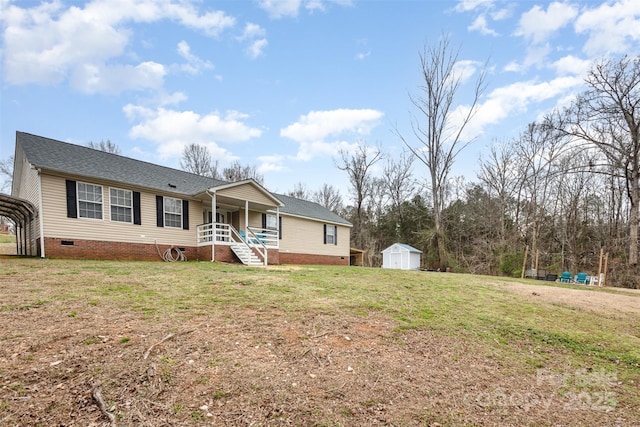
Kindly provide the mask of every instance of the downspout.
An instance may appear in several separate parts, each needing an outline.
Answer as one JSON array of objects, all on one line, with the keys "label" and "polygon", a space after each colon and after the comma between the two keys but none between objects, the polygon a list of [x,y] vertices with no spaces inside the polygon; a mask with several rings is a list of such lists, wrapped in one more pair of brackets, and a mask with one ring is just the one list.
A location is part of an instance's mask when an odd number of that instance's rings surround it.
[{"label": "downspout", "polygon": [[42,195],[42,186],[41,169],[39,168],[37,169],[38,179],[38,192],[39,204],[37,213],[39,217],[40,238],[40,242],[41,258],[45,258],[44,230],[44,221]]}]

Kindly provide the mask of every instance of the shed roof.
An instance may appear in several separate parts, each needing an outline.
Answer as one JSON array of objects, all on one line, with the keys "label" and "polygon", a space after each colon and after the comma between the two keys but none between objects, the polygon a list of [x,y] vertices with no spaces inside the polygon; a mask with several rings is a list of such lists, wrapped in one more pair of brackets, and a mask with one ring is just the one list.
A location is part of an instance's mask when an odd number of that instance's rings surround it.
[{"label": "shed roof", "polygon": [[383,253],[392,250],[393,247],[399,247],[406,250],[410,252],[418,253],[422,253],[423,252],[407,244],[399,243],[395,243],[390,246],[382,251]]}]

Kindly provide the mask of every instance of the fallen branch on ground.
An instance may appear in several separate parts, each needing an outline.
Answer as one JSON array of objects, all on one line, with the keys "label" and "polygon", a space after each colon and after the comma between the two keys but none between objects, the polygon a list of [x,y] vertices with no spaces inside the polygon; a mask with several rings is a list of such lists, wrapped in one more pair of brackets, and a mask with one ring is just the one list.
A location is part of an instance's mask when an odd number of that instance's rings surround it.
[{"label": "fallen branch on ground", "polygon": [[101,412],[109,419],[112,426],[115,426],[116,417],[111,413],[107,409],[99,386],[95,386],[92,391],[92,397],[96,402]]},{"label": "fallen branch on ground", "polygon": [[151,345],[145,352],[142,359],[146,360],[150,354],[150,353],[153,349],[153,348],[174,337],[175,337],[175,333],[169,333],[162,339],[158,342]]},{"label": "fallen branch on ground", "polygon": [[168,334],[158,342],[151,345],[145,352],[142,359],[146,360],[149,356],[152,350],[157,346],[177,336],[184,335],[192,332],[196,330],[195,329],[191,329],[186,331],[175,334],[174,333],[170,333]]}]

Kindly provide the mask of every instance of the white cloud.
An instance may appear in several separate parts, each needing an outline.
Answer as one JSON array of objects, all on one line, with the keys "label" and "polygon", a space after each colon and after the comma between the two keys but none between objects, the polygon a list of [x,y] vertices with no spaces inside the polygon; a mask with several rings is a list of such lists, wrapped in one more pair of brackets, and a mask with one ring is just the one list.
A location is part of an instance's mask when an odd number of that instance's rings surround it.
[{"label": "white cloud", "polygon": [[353,144],[340,138],[347,136],[361,137],[368,134],[378,124],[384,113],[371,109],[338,109],[325,111],[313,111],[306,115],[300,117],[298,121],[281,130],[279,135],[294,140],[300,144],[297,156],[298,160],[309,160],[314,157],[325,155],[335,155],[339,149],[349,149]]},{"label": "white cloud", "polygon": [[547,56],[551,51],[551,45],[548,43],[538,45],[531,45],[527,47],[525,58],[520,62],[514,60],[505,65],[504,70],[510,72],[525,72],[529,67],[534,66],[538,68],[543,68],[548,66]]},{"label": "white cloud", "polygon": [[87,64],[75,68],[70,77],[70,83],[73,88],[82,92],[89,93],[117,93],[129,90],[156,89],[163,85],[164,78],[166,71],[163,65],[153,62],[144,62],[135,66],[129,65],[122,65],[106,66],[102,64],[97,65]]},{"label": "white cloud", "polygon": [[248,40],[257,38],[264,37],[266,33],[264,29],[260,25],[249,22],[245,26],[243,33],[239,38],[239,40]]},{"label": "white cloud", "polygon": [[[526,81],[518,82],[498,88],[489,93],[485,101],[480,105],[479,109],[467,131],[468,135],[478,135],[482,133],[487,125],[498,123],[515,113],[525,112],[531,104],[536,104],[551,100],[558,97],[568,96],[583,84],[583,76],[563,76],[544,82]],[[461,106],[458,115],[465,111],[466,106]]]},{"label": "white cloud", "polygon": [[209,69],[213,69],[214,65],[209,61],[203,60],[192,53],[190,47],[187,42],[183,40],[184,41],[179,42],[177,48],[178,54],[184,58],[188,62],[179,66],[180,70],[193,75],[199,74],[203,70]]},{"label": "white cloud", "polygon": [[222,161],[228,161],[233,156],[225,149],[220,147],[220,144],[241,142],[260,137],[263,132],[259,129],[250,127],[242,121],[248,117],[236,111],[230,111],[224,116],[217,112],[201,115],[192,111],[181,111],[162,108],[152,109],[128,103],[123,109],[127,117],[132,121],[138,121],[130,130],[129,134],[131,138],[140,138],[156,143],[159,156],[164,159],[180,156],[184,147],[189,144],[194,143],[206,145],[214,156]]},{"label": "white cloud", "polygon": [[458,12],[465,12],[474,10],[480,7],[488,8],[494,4],[494,0],[460,0],[456,6],[455,6],[454,10]]},{"label": "white cloud", "polygon": [[592,61],[578,58],[572,55],[568,55],[558,60],[551,64],[551,68],[555,69],[557,75],[569,75],[586,76],[592,65]]},{"label": "white cloud", "polygon": [[490,13],[491,18],[496,21],[497,21],[509,18],[512,14],[512,7],[507,7],[505,8],[499,9]]},{"label": "white cloud", "polygon": [[571,22],[578,15],[578,9],[574,6],[567,3],[552,2],[545,11],[540,6],[536,5],[520,17],[519,25],[516,34],[531,40],[535,44],[543,42],[547,40],[557,31]]},{"label": "white cloud", "polygon": [[[56,84],[72,78],[74,87],[87,91],[97,91],[118,92],[122,90],[153,87],[158,84],[157,78],[162,74],[153,62],[145,61],[135,64],[117,63],[123,57],[132,33],[126,26],[130,23],[150,23],[167,19],[214,37],[235,24],[235,19],[219,11],[201,13],[188,1],[165,0],[159,1],[114,2],[106,0],[93,0],[82,7],[72,6],[64,9],[61,2],[56,1],[29,8],[21,8],[16,3],[6,7],[1,18],[4,29],[3,46],[3,72],[5,81],[11,84]],[[141,85],[138,78],[145,73],[151,77],[151,83]],[[122,88],[117,88],[114,76],[122,77]],[[92,81],[80,82],[81,76],[85,76]],[[134,85],[126,82],[130,79],[139,83]]]},{"label": "white cloud", "polygon": [[475,73],[478,68],[483,65],[479,61],[467,60],[459,60],[454,64],[453,69],[453,75],[457,78],[459,78],[461,83],[468,81]]},{"label": "white cloud", "polygon": [[178,91],[170,94],[165,94],[167,93],[160,94],[154,102],[155,105],[165,106],[168,105],[173,105],[178,104],[188,99],[186,95],[182,92]]},{"label": "white cloud", "polygon": [[260,25],[249,22],[246,24],[241,36],[237,37],[237,40],[249,43],[245,49],[245,52],[250,58],[255,59],[260,56],[263,55],[264,51],[268,44],[268,40],[265,38],[266,32]]},{"label": "white cloud", "polygon": [[287,17],[294,18],[298,16],[301,7],[303,7],[310,13],[317,11],[324,12],[327,8],[327,3],[331,3],[345,7],[353,5],[353,0],[269,0],[258,0],[257,2],[258,6],[266,12],[271,19],[278,19]]},{"label": "white cloud", "polygon": [[497,36],[498,34],[496,31],[488,27],[487,18],[483,15],[479,15],[472,24],[468,26],[468,31],[477,31],[484,35],[488,35]]},{"label": "white cloud", "polygon": [[356,54],[355,59],[359,60],[363,60],[370,56],[371,55],[371,51],[366,51],[368,52],[360,52]]},{"label": "white cloud", "polygon": [[285,17],[297,17],[301,4],[301,0],[259,0],[258,5],[261,9],[265,10],[272,19],[277,19]]},{"label": "white cloud", "polygon": [[305,5],[305,9],[306,9],[312,12],[317,10],[322,12],[326,10],[326,8],[322,0],[308,0],[306,4]]},{"label": "white cloud", "polygon": [[287,156],[277,155],[270,155],[268,156],[261,156],[257,157],[259,164],[257,171],[262,174],[269,172],[280,172],[288,170],[285,164],[289,158]]},{"label": "white cloud", "polygon": [[579,33],[588,33],[589,37],[583,48],[584,52],[592,56],[605,55],[620,53],[627,53],[635,48],[637,54],[637,47],[640,40],[640,3],[636,0],[619,0],[621,1],[604,3],[595,8],[587,10],[578,17],[575,24],[575,30]]},{"label": "white cloud", "polygon": [[263,50],[267,47],[268,43],[267,39],[259,39],[254,41],[247,47],[246,52],[250,58],[255,59],[263,54]]},{"label": "white cloud", "polygon": [[522,70],[524,68],[516,61],[512,61],[508,63],[508,64],[504,66],[503,70],[509,72],[518,72]]}]

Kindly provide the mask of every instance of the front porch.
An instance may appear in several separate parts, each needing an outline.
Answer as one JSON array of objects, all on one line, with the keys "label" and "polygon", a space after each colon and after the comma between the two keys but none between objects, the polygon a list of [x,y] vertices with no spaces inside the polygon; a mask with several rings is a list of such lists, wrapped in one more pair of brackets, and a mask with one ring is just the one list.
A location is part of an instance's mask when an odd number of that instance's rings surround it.
[{"label": "front porch", "polygon": [[209,223],[197,225],[197,246],[212,246],[212,256],[211,261],[215,261],[215,245],[229,246],[233,253],[246,265],[268,265],[268,255],[270,250],[279,250],[279,245],[278,230],[267,229],[248,226],[244,229],[238,230],[231,224],[219,223]]},{"label": "front porch", "polygon": [[279,240],[281,236],[281,221],[279,209],[284,204],[252,179],[244,181],[211,188],[202,195],[203,217],[203,223],[197,226],[196,231],[197,247],[211,246],[211,260],[216,261],[216,247],[226,247],[231,250],[240,261],[247,265],[269,265],[269,252],[273,253],[279,251]]}]

